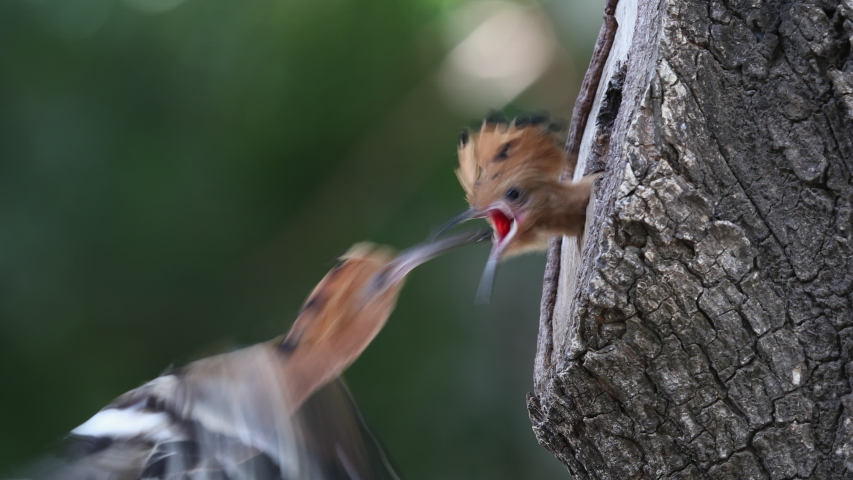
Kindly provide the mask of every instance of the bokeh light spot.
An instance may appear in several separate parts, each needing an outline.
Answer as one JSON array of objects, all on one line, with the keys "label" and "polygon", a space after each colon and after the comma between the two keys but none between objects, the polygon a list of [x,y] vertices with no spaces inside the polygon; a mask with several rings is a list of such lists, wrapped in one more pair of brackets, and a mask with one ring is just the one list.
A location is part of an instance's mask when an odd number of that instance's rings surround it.
[{"label": "bokeh light spot", "polygon": [[479,111],[487,107],[504,105],[520,94],[543,74],[552,61],[557,46],[549,22],[536,10],[505,2],[484,1],[466,5],[458,9],[449,20],[448,36],[452,39],[467,31],[467,35],[453,49],[447,57],[440,75],[440,82],[450,102],[464,110]]}]

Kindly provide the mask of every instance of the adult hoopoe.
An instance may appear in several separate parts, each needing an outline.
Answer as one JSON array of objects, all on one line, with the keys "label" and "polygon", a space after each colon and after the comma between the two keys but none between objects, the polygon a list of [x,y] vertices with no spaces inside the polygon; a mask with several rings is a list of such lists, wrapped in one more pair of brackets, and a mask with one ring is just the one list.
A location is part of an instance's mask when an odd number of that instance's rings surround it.
[{"label": "adult hoopoe", "polygon": [[356,244],[341,260],[312,291],[288,334],[269,341],[226,354],[201,359],[171,371],[121,396],[70,433],[63,456],[36,464],[27,475],[15,477],[43,480],[174,480],[351,479],[397,479],[340,381],[330,385],[366,348],[390,316],[407,273],[417,266],[453,248],[488,238],[489,233],[479,232],[474,235],[462,235],[416,246],[395,256],[390,249],[369,244]]},{"label": "adult hoopoe", "polygon": [[445,226],[442,231],[470,219],[485,218],[494,228],[493,247],[483,274],[477,297],[478,301],[488,302],[497,265],[502,259],[529,251],[546,249],[549,237],[557,234],[576,236],[582,233],[593,182],[599,175],[589,175],[574,183],[561,183],[560,176],[567,163],[566,153],[546,115],[520,116],[509,122],[500,114],[492,114],[483,122],[479,132],[462,131],[459,138],[458,153],[459,168],[455,172],[465,192],[470,208]]}]

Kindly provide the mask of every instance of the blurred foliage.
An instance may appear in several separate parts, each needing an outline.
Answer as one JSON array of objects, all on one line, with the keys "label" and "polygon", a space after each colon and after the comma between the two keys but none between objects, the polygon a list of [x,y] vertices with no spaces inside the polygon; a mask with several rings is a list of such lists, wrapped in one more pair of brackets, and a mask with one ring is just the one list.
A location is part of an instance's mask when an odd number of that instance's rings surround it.
[{"label": "blurred foliage", "polygon": [[[465,207],[454,173],[456,131],[481,112],[461,112],[441,92],[434,75],[452,46],[443,41],[442,25],[466,1],[282,0],[272,2],[209,0],[1,0],[0,9],[0,235],[0,472],[31,457],[118,395],[161,373],[167,366],[278,335],[288,327],[305,295],[352,242],[368,239],[403,248],[424,238],[431,229]],[[473,298],[488,246],[479,246],[449,255],[415,271],[387,328],[346,375],[358,402],[407,478],[565,478],[564,467],[534,441],[523,396],[531,389],[543,256],[516,259],[501,269],[492,305],[474,307]],[[563,46],[549,71],[513,103],[524,108],[545,108],[567,118],[600,23],[601,1],[523,4],[545,10]]]}]

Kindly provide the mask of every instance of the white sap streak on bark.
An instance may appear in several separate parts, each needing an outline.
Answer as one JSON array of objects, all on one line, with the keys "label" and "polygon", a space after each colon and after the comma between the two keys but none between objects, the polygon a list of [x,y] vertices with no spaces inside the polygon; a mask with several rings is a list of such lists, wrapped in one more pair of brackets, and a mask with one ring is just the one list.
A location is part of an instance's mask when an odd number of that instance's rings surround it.
[{"label": "white sap streak on bark", "polygon": [[[614,42],[603,71],[596,95],[581,142],[577,166],[572,180],[578,180],[583,177],[588,158],[596,135],[597,124],[595,120],[598,116],[608,83],[621,65],[625,64],[633,38],[637,15],[638,0],[620,0],[617,6],[615,16],[618,26]],[[571,339],[568,334],[572,331],[571,319],[575,313],[574,306],[577,280],[583,246],[579,239],[564,237],[561,254],[562,264],[560,269],[559,286],[553,318],[551,365],[559,365],[571,346]],[[589,225],[595,198],[593,195],[588,209],[587,226]]]}]

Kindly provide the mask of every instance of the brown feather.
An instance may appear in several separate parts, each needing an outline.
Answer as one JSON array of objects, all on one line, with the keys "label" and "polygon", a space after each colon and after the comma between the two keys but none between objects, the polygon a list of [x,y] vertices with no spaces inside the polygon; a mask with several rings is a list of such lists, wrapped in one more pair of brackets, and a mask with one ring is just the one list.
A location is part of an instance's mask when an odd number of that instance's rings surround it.
[{"label": "brown feather", "polygon": [[[471,136],[466,148],[460,149],[459,156],[460,170],[465,163],[466,181],[467,185],[462,185],[468,193],[469,203],[476,208],[483,208],[501,198],[512,183],[523,177],[531,176],[549,178],[557,178],[565,161],[565,153],[558,143],[555,135],[539,125],[530,125],[517,129],[514,124],[497,124],[484,122],[480,132]],[[499,160],[500,153],[509,144],[509,157]]]},{"label": "brown feather", "polygon": [[[315,390],[340,374],[358,357],[384,325],[396,303],[397,296],[403,284],[401,280],[372,295],[366,288],[373,279],[394,257],[392,249],[361,242],[341,257],[342,263],[326,275],[310,294],[306,303],[309,307],[303,309],[285,339],[298,338],[298,343],[285,362],[286,377],[290,379],[290,401],[295,405],[299,405]],[[274,348],[284,339],[275,339],[270,344],[270,348]]]}]

